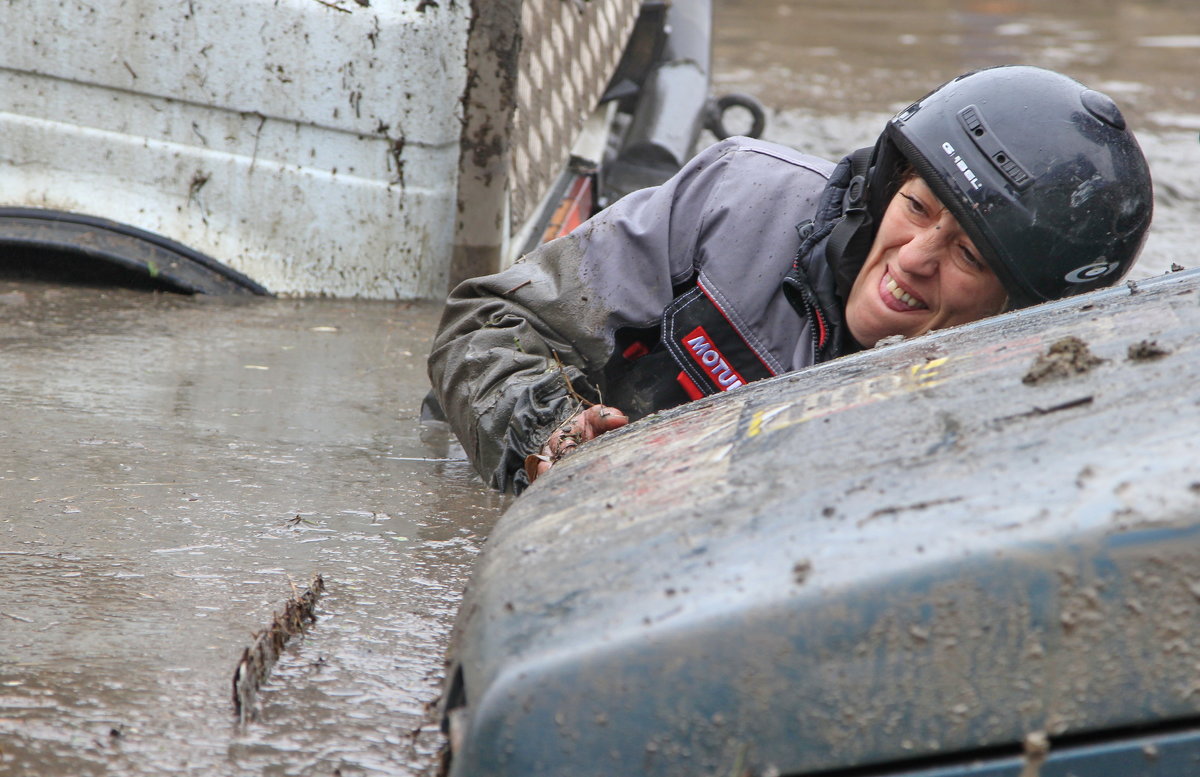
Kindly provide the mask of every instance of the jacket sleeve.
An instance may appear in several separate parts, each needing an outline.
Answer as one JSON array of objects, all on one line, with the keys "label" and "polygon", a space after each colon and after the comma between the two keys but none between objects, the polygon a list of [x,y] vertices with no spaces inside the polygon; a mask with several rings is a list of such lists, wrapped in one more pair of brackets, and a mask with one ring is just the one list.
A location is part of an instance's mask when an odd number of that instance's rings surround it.
[{"label": "jacket sleeve", "polygon": [[565,237],[540,247],[501,273],[465,281],[451,292],[428,360],[432,386],[450,424],[483,480],[496,488],[519,492],[527,483],[523,467],[526,456],[538,451],[557,425],[579,409],[579,397],[599,403],[604,368],[614,353],[614,333],[623,326],[653,326],[673,297],[673,286],[693,276],[697,245],[702,242],[707,209],[720,188],[734,143],[724,142],[701,153],[665,185],[630,194]]}]

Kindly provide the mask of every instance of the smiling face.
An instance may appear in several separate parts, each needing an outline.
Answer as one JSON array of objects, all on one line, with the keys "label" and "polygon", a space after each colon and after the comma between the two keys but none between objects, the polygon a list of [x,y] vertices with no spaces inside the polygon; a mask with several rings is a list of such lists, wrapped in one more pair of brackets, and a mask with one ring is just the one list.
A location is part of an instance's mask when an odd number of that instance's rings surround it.
[{"label": "smiling face", "polygon": [[867,257],[852,287],[846,307],[846,320],[850,333],[859,344],[868,348],[884,337],[900,334],[907,337],[972,321],[1001,312],[1007,295],[998,279],[985,262],[971,240],[920,177],[911,177],[904,183],[888,205]]}]

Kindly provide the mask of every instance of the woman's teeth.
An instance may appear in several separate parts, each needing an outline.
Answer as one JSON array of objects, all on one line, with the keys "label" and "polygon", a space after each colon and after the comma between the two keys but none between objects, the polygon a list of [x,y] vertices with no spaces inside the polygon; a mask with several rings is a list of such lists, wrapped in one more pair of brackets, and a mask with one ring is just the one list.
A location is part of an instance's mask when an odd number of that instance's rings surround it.
[{"label": "woman's teeth", "polygon": [[894,298],[915,309],[924,308],[924,304],[916,299],[899,287],[897,283],[889,275],[886,285],[887,290],[892,294]]}]

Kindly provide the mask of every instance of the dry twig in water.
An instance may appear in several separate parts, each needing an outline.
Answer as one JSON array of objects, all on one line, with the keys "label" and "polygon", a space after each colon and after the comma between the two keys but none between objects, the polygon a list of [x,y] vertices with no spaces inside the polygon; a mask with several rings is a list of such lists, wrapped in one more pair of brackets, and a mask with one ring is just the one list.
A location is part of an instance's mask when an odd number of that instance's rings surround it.
[{"label": "dry twig in water", "polygon": [[257,717],[257,694],[290,638],[303,632],[308,624],[316,620],[315,610],[316,602],[324,591],[324,579],[318,574],[313,576],[307,589],[301,594],[292,583],[293,595],[285,604],[283,611],[275,614],[267,628],[255,634],[252,645],[244,650],[233,677],[232,699],[240,723]]}]

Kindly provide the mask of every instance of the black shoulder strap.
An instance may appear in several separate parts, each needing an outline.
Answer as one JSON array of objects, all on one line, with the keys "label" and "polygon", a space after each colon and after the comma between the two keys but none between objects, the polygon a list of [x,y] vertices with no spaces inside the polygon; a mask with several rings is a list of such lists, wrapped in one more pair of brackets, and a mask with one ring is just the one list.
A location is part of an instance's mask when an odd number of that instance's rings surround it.
[{"label": "black shoulder strap", "polygon": [[[871,219],[867,209],[866,192],[870,159],[874,149],[870,147],[857,149],[851,156],[851,177],[846,189],[843,201],[843,217],[832,229],[826,248],[827,261],[837,274],[838,294],[844,298],[853,282],[853,277],[843,279],[841,270],[846,267],[846,263],[842,261],[854,237],[859,233],[861,228],[870,224]],[[857,263],[855,263],[853,276],[857,274]]]}]

